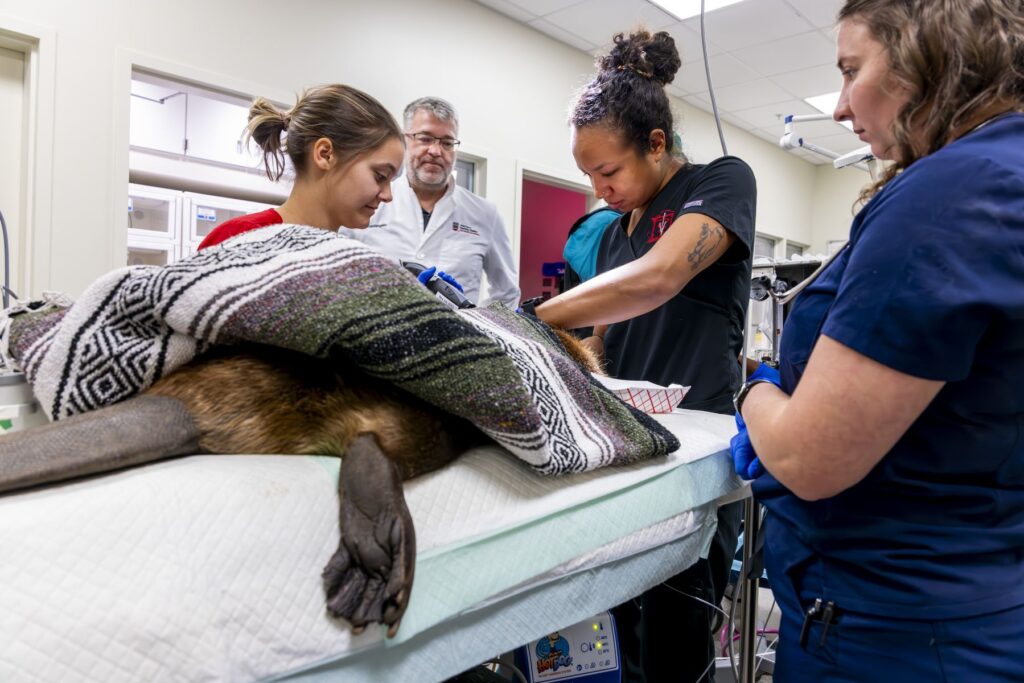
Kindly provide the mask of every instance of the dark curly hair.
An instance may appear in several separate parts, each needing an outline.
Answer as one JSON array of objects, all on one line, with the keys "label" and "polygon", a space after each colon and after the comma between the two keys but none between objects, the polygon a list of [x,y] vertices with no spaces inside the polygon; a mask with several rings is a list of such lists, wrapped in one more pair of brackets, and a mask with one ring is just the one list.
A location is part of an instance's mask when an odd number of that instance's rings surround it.
[{"label": "dark curly hair", "polygon": [[660,128],[666,135],[666,152],[673,153],[673,118],[670,105],[664,86],[672,82],[682,63],[673,38],[666,32],[651,33],[641,28],[626,37],[622,32],[614,36],[614,45],[609,54],[597,60],[598,73],[577,97],[570,118],[571,125],[578,128],[601,123],[619,131],[642,154],[650,149],[650,132]]}]

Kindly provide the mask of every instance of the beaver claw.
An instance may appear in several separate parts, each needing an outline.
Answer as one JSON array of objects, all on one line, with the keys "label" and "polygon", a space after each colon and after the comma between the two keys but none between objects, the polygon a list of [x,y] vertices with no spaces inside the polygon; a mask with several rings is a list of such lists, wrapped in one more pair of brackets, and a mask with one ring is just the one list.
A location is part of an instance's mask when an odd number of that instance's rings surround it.
[{"label": "beaver claw", "polygon": [[341,543],[324,570],[323,576],[329,614],[349,620],[355,633],[361,632],[369,623],[383,623],[388,626],[388,637],[394,636],[407,606],[413,579],[415,558],[415,536],[412,520],[405,502],[399,468],[380,449],[372,435],[361,435],[355,439],[343,458],[340,485],[342,498],[340,515]]}]

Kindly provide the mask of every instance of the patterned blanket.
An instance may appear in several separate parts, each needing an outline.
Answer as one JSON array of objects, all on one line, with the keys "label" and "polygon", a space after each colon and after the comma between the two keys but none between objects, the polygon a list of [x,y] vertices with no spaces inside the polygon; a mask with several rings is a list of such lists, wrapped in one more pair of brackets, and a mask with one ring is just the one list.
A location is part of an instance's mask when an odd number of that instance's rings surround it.
[{"label": "patterned blanket", "polygon": [[391,382],[447,411],[470,420],[489,436],[544,474],[575,472],[667,454],[678,447],[678,441],[655,421],[614,397],[567,356],[557,338],[540,322],[499,306],[455,312],[439,302],[399,265],[355,241],[324,231],[301,226],[279,225],[252,231],[166,267],[141,266],[118,269],[97,280],[71,307],[50,307],[11,316],[6,340],[9,353],[23,368],[48,416],[58,419],[129,398],[213,345],[247,341],[277,346],[320,357],[341,357],[381,380]]}]

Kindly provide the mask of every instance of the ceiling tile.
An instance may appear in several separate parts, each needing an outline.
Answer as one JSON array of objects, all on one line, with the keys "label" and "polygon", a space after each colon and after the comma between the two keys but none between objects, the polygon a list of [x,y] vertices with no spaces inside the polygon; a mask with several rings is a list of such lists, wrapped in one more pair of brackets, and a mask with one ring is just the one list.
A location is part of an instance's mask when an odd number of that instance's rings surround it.
[{"label": "ceiling tile", "polygon": [[[811,30],[815,27],[802,17],[791,7],[782,0],[747,0],[708,13],[705,18],[708,39],[718,46],[728,51],[732,51],[760,43],[768,42],[792,35],[800,34]],[[700,23],[698,18],[691,18],[683,23],[688,27],[699,32]]]},{"label": "ceiling tile", "polygon": [[560,10],[575,4],[579,4],[582,0],[510,0],[508,1],[537,18]]},{"label": "ceiling tile", "polygon": [[[841,84],[834,65],[834,47],[827,30],[814,27],[831,25],[832,15],[842,0],[748,0],[707,14],[709,52],[718,106],[725,120],[749,130],[766,129],[774,137],[781,134],[780,114],[815,112],[801,98],[837,90]],[[710,113],[712,109],[705,76],[697,17],[681,22],[646,0],[478,0],[560,41],[598,57],[610,52],[612,35],[642,25],[652,30],[667,30],[674,38],[684,65],[668,88],[669,94]],[[809,136],[825,135],[831,123],[820,127],[804,128]]]},{"label": "ceiling tile", "polygon": [[594,44],[562,28],[551,23],[544,19],[536,19],[526,24],[562,42],[584,51],[590,51],[596,47]]},{"label": "ceiling tile", "polygon": [[794,125],[794,131],[806,140],[813,142],[826,138],[830,138],[845,134],[855,141],[858,138],[850,131],[838,123],[832,120],[823,120],[821,121],[814,121],[796,122]]},{"label": "ceiling tile", "polygon": [[814,144],[839,154],[844,154],[859,148],[863,147],[865,143],[856,136],[850,133],[824,137],[813,140]]},{"label": "ceiling tile", "polygon": [[751,130],[750,125],[746,122],[731,114],[727,113],[723,113],[721,116],[722,120],[734,126],[743,130]]},{"label": "ceiling tile", "polygon": [[684,101],[693,106],[701,109],[707,112],[712,112],[712,106],[710,100],[706,97],[706,93],[700,95],[691,93],[682,98]]},{"label": "ceiling tile", "polygon": [[[710,56],[712,80],[717,93],[718,89],[759,79],[761,75],[725,52],[716,56]],[[687,92],[700,92],[708,90],[704,63],[702,59],[699,61],[683,65],[676,77],[675,82]]]},{"label": "ceiling tile", "polygon": [[792,100],[792,96],[777,85],[766,79],[741,84],[725,87],[715,86],[715,92],[718,105],[724,111],[735,112],[740,110]]},{"label": "ceiling tile", "polygon": [[817,28],[833,28],[839,9],[843,4],[843,0],[785,0],[791,7]]},{"label": "ceiling tile", "polygon": [[710,102],[705,96],[690,94],[682,98],[686,103],[708,114],[713,115],[713,108]]},{"label": "ceiling tile", "polygon": [[666,86],[666,90],[669,95],[674,96],[680,98],[684,98],[688,94],[686,91],[679,87],[677,83],[673,83]]},{"label": "ceiling tile", "polygon": [[476,0],[478,3],[493,9],[520,22],[526,22],[537,17],[524,9],[517,3],[506,0]]},{"label": "ceiling tile", "polygon": [[748,129],[751,133],[760,138],[775,145],[777,145],[782,135],[780,131],[776,131],[772,129]]},{"label": "ceiling tile", "polygon": [[[703,61],[703,51],[699,32],[692,29],[680,21],[662,29],[671,35],[675,41],[677,49],[684,64],[696,61]],[[708,44],[708,53],[713,56],[722,53],[722,49],[709,39]]]},{"label": "ceiling tile", "polygon": [[635,26],[642,25],[652,30],[660,29],[675,23],[675,19],[665,12],[643,0],[589,0],[549,14],[543,17],[548,21],[596,45],[601,45],[609,42],[612,36],[620,32],[627,32]]},{"label": "ceiling tile", "polygon": [[771,81],[783,88],[798,98],[804,98],[840,90],[842,83],[838,69],[833,65],[823,65],[776,75],[771,77]]},{"label": "ceiling tile", "polygon": [[814,108],[801,100],[788,99],[784,101],[768,105],[746,109],[732,111],[731,113],[747,123],[750,128],[764,128],[777,131],[779,137],[783,134],[784,117],[788,115],[812,114],[819,113]]},{"label": "ceiling tile", "polygon": [[834,43],[817,30],[804,33],[774,41],[736,50],[730,54],[764,75],[768,76],[819,65],[834,65],[836,56]]}]

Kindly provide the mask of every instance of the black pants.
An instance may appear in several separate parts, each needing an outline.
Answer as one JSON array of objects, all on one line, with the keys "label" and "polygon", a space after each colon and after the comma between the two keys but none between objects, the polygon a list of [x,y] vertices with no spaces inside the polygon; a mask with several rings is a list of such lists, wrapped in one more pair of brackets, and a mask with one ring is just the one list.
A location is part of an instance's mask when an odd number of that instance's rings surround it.
[{"label": "black pants", "polygon": [[711,629],[716,622],[715,611],[687,595],[696,596],[717,606],[721,603],[729,578],[736,547],[743,506],[742,500],[719,508],[717,529],[706,560],[700,560],[688,569],[637,597],[611,609],[616,621],[624,681],[628,683],[693,683],[713,681],[714,667],[708,668],[715,655],[714,635]]}]

